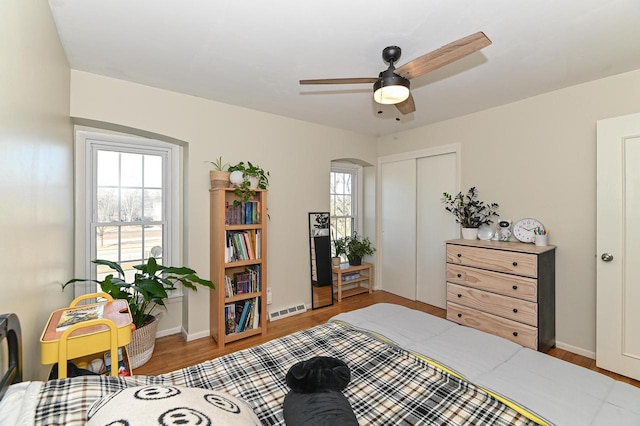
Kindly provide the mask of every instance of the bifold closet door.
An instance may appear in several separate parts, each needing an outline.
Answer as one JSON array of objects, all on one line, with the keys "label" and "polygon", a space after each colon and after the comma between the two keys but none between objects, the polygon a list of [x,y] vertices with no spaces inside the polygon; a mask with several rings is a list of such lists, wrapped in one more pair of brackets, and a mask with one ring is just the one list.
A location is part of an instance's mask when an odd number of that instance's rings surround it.
[{"label": "bifold closet door", "polygon": [[381,163],[380,178],[381,250],[380,284],[384,290],[412,300],[416,299],[416,160],[412,159],[385,163]]},{"label": "bifold closet door", "polygon": [[441,201],[443,192],[457,193],[457,157],[455,153],[447,153],[417,159],[417,193],[416,210],[417,214],[416,231],[416,300],[442,308],[446,308],[446,251],[444,241],[459,237],[459,227],[450,213],[446,212]]}]

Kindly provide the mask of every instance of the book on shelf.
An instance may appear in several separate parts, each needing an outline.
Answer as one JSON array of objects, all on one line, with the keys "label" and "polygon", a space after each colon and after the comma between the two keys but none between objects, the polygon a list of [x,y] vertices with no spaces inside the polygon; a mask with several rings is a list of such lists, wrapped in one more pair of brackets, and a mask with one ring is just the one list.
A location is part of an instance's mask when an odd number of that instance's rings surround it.
[{"label": "book on shelf", "polygon": [[225,204],[225,225],[259,224],[260,216],[259,212],[260,208],[260,202],[256,201],[241,202],[237,203],[226,201]]},{"label": "book on shelf", "polygon": [[260,292],[261,286],[261,265],[250,265],[245,267],[245,271],[235,272],[233,273],[233,277],[225,273],[225,297],[228,298],[238,295],[243,294]]},{"label": "book on shelf", "polygon": [[62,331],[70,327],[70,326],[78,323],[95,319],[99,319],[103,317],[104,307],[104,303],[100,304],[88,305],[65,309],[61,314],[60,318],[56,327],[56,331]]},{"label": "book on shelf", "polygon": [[225,305],[225,319],[226,323],[230,323],[232,317],[234,322],[232,326],[225,327],[226,334],[230,334],[226,331],[230,330],[234,330],[230,332],[240,333],[251,329],[255,329],[259,327],[259,298],[257,297]]},{"label": "book on shelf", "polygon": [[235,318],[236,312],[236,308],[234,303],[226,304],[224,308],[225,308],[225,334],[231,334],[236,332],[236,323]]}]

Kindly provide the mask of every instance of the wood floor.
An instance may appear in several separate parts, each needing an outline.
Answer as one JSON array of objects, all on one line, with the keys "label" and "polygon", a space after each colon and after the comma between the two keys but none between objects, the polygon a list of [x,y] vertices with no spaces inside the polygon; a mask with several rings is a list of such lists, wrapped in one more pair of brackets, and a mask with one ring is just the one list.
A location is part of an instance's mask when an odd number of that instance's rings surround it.
[{"label": "wood floor", "polygon": [[[268,331],[265,337],[255,336],[226,345],[223,349],[219,349],[214,341],[210,338],[198,339],[188,343],[178,334],[157,339],[154,354],[150,361],[135,370],[134,374],[151,375],[156,375],[168,372],[192,365],[249,347],[255,346],[267,341],[324,323],[330,318],[338,314],[382,302],[399,304],[414,309],[426,312],[439,317],[445,318],[445,310],[419,302],[413,301],[382,291],[375,291],[371,294],[362,294],[345,299],[339,304],[316,310],[311,311],[291,317],[268,323]],[[607,375],[621,381],[640,387],[640,382],[596,367],[593,359],[582,356],[557,348],[553,348],[547,353],[555,357]]]}]

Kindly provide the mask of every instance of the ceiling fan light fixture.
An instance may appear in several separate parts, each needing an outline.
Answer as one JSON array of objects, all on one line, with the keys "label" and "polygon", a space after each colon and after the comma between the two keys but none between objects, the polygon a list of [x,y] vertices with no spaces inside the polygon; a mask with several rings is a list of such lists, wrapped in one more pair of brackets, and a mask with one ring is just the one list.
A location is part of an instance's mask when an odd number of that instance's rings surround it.
[{"label": "ceiling fan light fixture", "polygon": [[409,96],[410,92],[409,88],[410,84],[409,80],[387,70],[381,74],[379,80],[374,83],[374,100],[381,104],[397,104],[406,100]]}]

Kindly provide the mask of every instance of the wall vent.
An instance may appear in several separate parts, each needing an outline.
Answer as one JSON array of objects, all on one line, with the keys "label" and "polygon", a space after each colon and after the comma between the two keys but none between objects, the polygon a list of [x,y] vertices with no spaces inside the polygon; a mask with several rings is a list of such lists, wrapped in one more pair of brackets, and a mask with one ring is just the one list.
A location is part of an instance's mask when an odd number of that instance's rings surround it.
[{"label": "wall vent", "polygon": [[300,303],[295,305],[281,309],[276,310],[268,312],[269,320],[272,321],[278,320],[284,318],[301,313],[306,312],[307,309],[304,303]]}]

